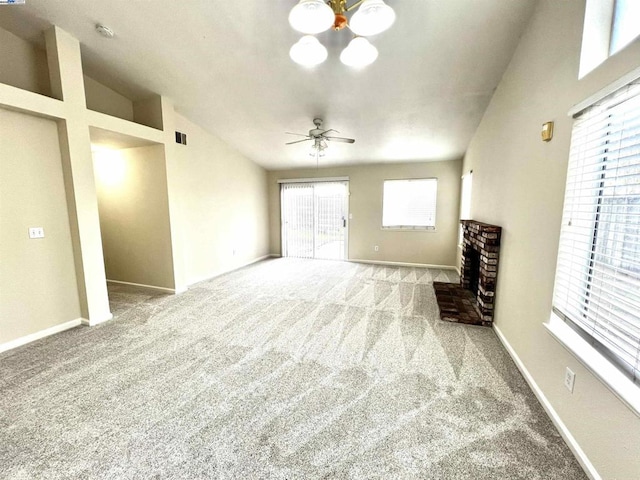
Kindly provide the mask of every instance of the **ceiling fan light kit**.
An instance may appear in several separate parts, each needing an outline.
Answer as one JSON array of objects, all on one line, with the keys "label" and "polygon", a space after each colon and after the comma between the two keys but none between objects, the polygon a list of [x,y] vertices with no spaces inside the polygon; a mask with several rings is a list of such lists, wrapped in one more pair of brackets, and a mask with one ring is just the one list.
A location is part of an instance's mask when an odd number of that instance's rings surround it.
[{"label": "ceiling fan light kit", "polygon": [[328,134],[340,132],[333,129],[324,130],[322,127],[323,121],[319,118],[314,118],[313,121],[315,128],[309,130],[308,134],[285,132],[286,134],[298,136],[304,138],[285,143],[288,145],[292,145],[308,141],[312,141],[311,148],[309,155],[316,158],[316,161],[325,155],[324,151],[328,146],[328,142],[334,142],[354,144],[355,140],[351,138],[339,137]]},{"label": "ceiling fan light kit", "polygon": [[[348,27],[356,36],[343,51],[339,58],[344,64],[354,67],[362,67],[373,63],[378,55],[377,49],[364,37],[380,33],[391,27],[396,17],[394,10],[382,0],[360,0],[347,7],[347,0],[328,0],[325,4],[324,0],[300,0],[298,4],[294,6],[289,15],[289,22],[293,29],[307,34],[290,49],[290,56],[294,62],[304,66],[315,66],[327,59],[327,50],[313,35],[325,31],[331,28],[338,31]],[[350,20],[344,14],[359,7]],[[308,37],[314,38],[315,42],[311,41]],[[323,55],[319,54],[322,48]]]}]

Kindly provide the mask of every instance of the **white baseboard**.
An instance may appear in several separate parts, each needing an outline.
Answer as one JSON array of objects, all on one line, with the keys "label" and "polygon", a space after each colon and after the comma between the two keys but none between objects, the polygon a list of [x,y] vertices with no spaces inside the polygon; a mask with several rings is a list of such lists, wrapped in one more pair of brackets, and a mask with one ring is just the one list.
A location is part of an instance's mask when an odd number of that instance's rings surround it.
[{"label": "white baseboard", "polygon": [[82,319],[78,318],[37,332],[0,344],[0,353],[10,350],[46,337],[81,325]]},{"label": "white baseboard", "polygon": [[395,262],[391,261],[373,260],[352,259],[348,259],[347,262],[357,263],[374,264],[394,266],[416,267],[429,268],[439,269],[446,270],[456,270],[456,266],[445,265],[425,264],[417,263]]},{"label": "white baseboard", "polygon": [[153,290],[174,294],[177,293],[176,289],[168,288],[136,283],[130,282],[120,281],[107,279],[107,283],[119,284],[133,286]]},{"label": "white baseboard", "polygon": [[217,277],[236,270],[258,262],[274,256],[273,254],[268,254],[263,256],[250,260],[242,264],[233,267],[228,269],[224,269],[216,272],[212,274],[193,280],[188,283],[188,287],[204,281],[210,280]]},{"label": "white baseboard", "polygon": [[538,399],[574,455],[585,472],[592,480],[601,480],[601,477],[569,430],[533,378],[513,348],[507,340],[497,325],[494,322],[493,329],[497,336],[513,360]]},{"label": "white baseboard", "polygon": [[109,313],[109,314],[102,318],[95,318],[91,320],[83,318],[81,320],[82,324],[88,326],[95,326],[113,319],[113,314]]}]

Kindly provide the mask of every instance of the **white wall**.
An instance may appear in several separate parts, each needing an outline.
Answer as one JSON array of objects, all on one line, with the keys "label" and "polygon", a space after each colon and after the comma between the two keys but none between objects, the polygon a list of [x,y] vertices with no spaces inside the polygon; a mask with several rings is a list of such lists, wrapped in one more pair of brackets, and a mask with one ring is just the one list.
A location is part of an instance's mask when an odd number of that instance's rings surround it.
[{"label": "white wall", "polygon": [[134,121],[134,113],[133,102],[129,99],[90,77],[83,75],[86,100],[86,107],[91,110],[96,111],[127,120]]},{"label": "white wall", "polygon": [[[463,172],[473,171],[472,218],[503,226],[501,257],[496,300],[495,323],[596,469],[606,479],[640,479],[640,419],[544,330],[543,323],[549,319],[557,254],[572,122],[567,113],[571,106],[581,101],[629,71],[640,66],[640,41],[610,59],[582,80],[578,80],[579,60],[585,1],[561,1],[543,0],[538,3],[533,17],[471,143],[464,161]],[[570,394],[563,386],[563,374],[567,366],[577,373],[574,393]],[[555,121],[555,135],[550,143],[541,142],[540,128],[546,121]]]},{"label": "white wall", "polygon": [[[0,345],[77,319],[81,317],[74,263],[71,237],[63,177],[57,125],[54,121],[0,109],[0,211]],[[45,237],[41,239],[28,239],[28,227],[44,227]]]},{"label": "white wall", "polygon": [[5,30],[0,28],[0,71],[0,82],[19,88],[44,95],[50,96],[50,90],[46,52]]},{"label": "white wall", "polygon": [[166,171],[163,147],[159,145],[118,150],[102,150],[93,153],[102,241],[107,279],[171,289],[174,285]]},{"label": "white wall", "polygon": [[237,267],[268,254],[268,204],[266,171],[249,160],[218,138],[176,113],[176,130],[187,134],[187,146],[174,144],[175,165],[173,181],[176,185],[176,194],[172,197],[178,204],[183,259],[186,269],[187,283],[191,284]]},{"label": "white wall", "polygon": [[[312,169],[300,169],[269,172],[270,225],[271,253],[281,254],[280,197],[278,179],[329,177],[348,176],[350,180],[350,190],[349,205],[352,218],[349,222],[349,246],[348,259],[454,266],[457,238],[460,189],[460,161],[426,162]],[[385,179],[438,178],[438,193],[435,231],[415,230],[382,230],[383,183]],[[375,245],[379,246],[379,251],[374,251]]]}]

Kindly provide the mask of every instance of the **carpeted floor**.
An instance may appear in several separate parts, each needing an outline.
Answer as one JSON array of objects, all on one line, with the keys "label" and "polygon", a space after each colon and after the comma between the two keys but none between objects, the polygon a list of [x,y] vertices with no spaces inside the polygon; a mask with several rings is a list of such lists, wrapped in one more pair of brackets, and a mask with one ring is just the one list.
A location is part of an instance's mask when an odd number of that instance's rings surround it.
[{"label": "carpeted floor", "polygon": [[280,259],[266,261],[197,285],[179,296],[160,295],[118,286],[109,288],[115,320],[97,327],[80,327],[0,355],[0,477],[4,479],[197,479],[330,479],[334,478],[401,479],[585,479],[585,475],[490,328],[440,322],[431,281],[458,281],[455,272],[334,262]]}]

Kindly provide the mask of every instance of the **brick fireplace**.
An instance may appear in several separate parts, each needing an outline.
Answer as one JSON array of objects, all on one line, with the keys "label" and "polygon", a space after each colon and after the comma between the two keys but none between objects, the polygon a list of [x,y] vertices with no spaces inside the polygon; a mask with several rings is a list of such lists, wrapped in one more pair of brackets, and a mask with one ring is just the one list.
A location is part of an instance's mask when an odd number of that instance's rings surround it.
[{"label": "brick fireplace", "polygon": [[460,284],[455,284],[440,282],[434,282],[434,288],[440,311],[441,320],[479,325],[490,326],[493,320],[494,305],[500,246],[501,227],[470,220],[462,220],[463,236]]}]

